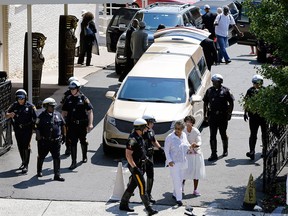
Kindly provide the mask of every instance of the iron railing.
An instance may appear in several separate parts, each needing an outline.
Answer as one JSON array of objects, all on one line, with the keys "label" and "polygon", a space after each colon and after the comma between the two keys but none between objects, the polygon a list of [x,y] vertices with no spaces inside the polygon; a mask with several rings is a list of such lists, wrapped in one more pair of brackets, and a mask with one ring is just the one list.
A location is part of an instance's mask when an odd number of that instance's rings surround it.
[{"label": "iron railing", "polygon": [[288,160],[288,126],[277,126],[273,125],[268,127],[267,132],[267,146],[263,145],[263,155],[264,159],[263,174],[263,190],[268,193],[270,185],[274,182],[281,171],[285,166]]}]

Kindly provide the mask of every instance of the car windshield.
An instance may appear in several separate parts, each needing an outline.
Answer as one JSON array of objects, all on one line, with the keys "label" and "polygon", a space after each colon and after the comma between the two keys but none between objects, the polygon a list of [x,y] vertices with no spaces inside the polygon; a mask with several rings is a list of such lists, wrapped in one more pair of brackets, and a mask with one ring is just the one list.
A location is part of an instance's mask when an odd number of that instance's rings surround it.
[{"label": "car windshield", "polygon": [[174,27],[178,25],[181,25],[181,15],[176,14],[162,13],[137,13],[135,17],[137,19],[140,21],[144,21],[146,24],[146,28],[144,29],[151,30],[155,30],[156,31],[159,25],[159,24],[163,24],[166,28],[170,27]]},{"label": "car windshield", "polygon": [[165,78],[139,77],[128,77],[121,90],[118,95],[118,99],[122,100],[133,101],[145,102],[174,103],[183,103],[186,101],[185,84],[185,79]]}]

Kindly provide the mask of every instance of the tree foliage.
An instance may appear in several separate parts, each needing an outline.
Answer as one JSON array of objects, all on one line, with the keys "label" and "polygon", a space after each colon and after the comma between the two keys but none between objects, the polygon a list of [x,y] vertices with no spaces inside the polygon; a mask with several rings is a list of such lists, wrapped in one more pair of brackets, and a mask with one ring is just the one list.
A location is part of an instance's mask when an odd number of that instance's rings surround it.
[{"label": "tree foliage", "polygon": [[286,0],[262,0],[260,4],[252,4],[253,0],[247,0],[243,3],[248,9],[248,15],[251,20],[251,28],[256,37],[263,40],[269,44],[273,44],[276,49],[274,54],[275,54],[282,59],[282,65],[262,65],[262,67],[258,69],[257,73],[261,74],[266,78],[272,80],[273,84],[269,85],[264,89],[260,90],[258,94],[250,98],[245,101],[245,108],[253,112],[256,112],[270,122],[282,125],[288,125],[288,105],[282,101],[283,97],[288,94],[288,66],[288,55],[288,1]]}]

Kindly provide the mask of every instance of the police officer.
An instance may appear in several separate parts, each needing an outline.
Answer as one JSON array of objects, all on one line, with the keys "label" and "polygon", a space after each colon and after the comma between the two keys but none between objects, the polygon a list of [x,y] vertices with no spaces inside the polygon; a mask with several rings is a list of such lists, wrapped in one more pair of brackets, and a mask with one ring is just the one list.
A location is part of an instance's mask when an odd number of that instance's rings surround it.
[{"label": "police officer", "polygon": [[133,124],[134,128],[128,139],[126,146],[126,158],[128,162],[128,167],[131,173],[130,181],[129,182],[127,188],[122,196],[119,208],[121,210],[130,212],[134,212],[134,209],[131,209],[128,204],[129,200],[133,193],[136,187],[138,186],[141,199],[147,211],[148,215],[153,215],[159,212],[153,209],[152,209],[146,190],[145,185],[145,181],[143,175],[145,171],[145,164],[147,159],[145,149],[145,144],[142,136],[145,130],[147,130],[147,123],[144,119],[140,118],[135,120]]},{"label": "police officer", "polygon": [[[266,135],[267,131],[267,125],[265,119],[262,117],[257,113],[253,113],[246,107],[245,106],[244,115],[244,121],[246,121],[249,119],[250,136],[249,139],[249,147],[250,151],[246,153],[246,156],[250,158],[252,160],[254,160],[255,156],[255,148],[257,139],[257,135],[259,127],[261,127],[262,139],[263,147],[265,147],[267,143],[266,144],[267,139]],[[260,89],[264,88],[263,85],[263,77],[257,74],[252,77],[252,80],[253,86],[248,89],[246,94],[244,98],[244,100],[246,100],[256,95]]]},{"label": "police officer", "polygon": [[[65,155],[69,156],[71,153],[71,144],[67,138],[65,145],[66,145]],[[64,92],[64,94],[60,103],[63,105],[69,95],[71,95],[71,92],[69,88]],[[73,76],[68,79],[68,84],[69,84],[73,81],[77,81],[79,82],[78,78]]]},{"label": "police officer", "polygon": [[162,153],[164,153],[164,151],[159,143],[156,139],[155,137],[155,133],[153,129],[154,123],[156,123],[156,121],[153,115],[147,114],[142,117],[147,122],[148,130],[144,132],[143,136],[144,142],[145,140],[146,155],[148,159],[146,163],[147,187],[147,194],[151,203],[156,203],[151,194],[152,189],[154,180],[154,162],[153,158],[154,152],[154,147],[158,148],[161,152]]},{"label": "police officer", "polygon": [[30,154],[31,150],[30,147],[30,143],[32,135],[32,131],[34,127],[36,118],[36,110],[35,106],[27,101],[27,92],[23,89],[18,89],[15,94],[16,101],[9,107],[6,113],[6,118],[11,118],[13,125],[18,148],[22,162],[18,170],[22,170],[22,173],[28,173],[28,166],[30,158]]},{"label": "police officer", "polygon": [[69,88],[71,92],[71,96],[68,96],[62,108],[62,116],[65,118],[67,126],[67,138],[71,144],[71,153],[72,163],[69,169],[74,170],[77,166],[77,147],[78,139],[80,140],[82,151],[82,162],[85,163],[87,162],[87,157],[88,143],[86,139],[87,132],[90,132],[93,128],[93,107],[89,100],[80,90],[80,83],[77,81],[73,81],[69,84]]},{"label": "police officer", "polygon": [[60,176],[60,156],[61,142],[64,143],[66,135],[65,124],[64,120],[60,113],[53,110],[57,104],[53,98],[46,98],[43,102],[43,106],[45,110],[41,112],[36,121],[36,138],[38,147],[37,170],[37,176],[42,178],[42,168],[44,160],[48,153],[50,152],[52,156],[53,160],[54,176],[54,180],[59,181],[65,181],[65,179]]},{"label": "police officer", "polygon": [[228,137],[226,132],[228,125],[228,121],[230,120],[234,105],[234,98],[227,87],[222,86],[223,80],[222,75],[218,74],[213,74],[212,79],[213,86],[208,89],[205,94],[203,99],[204,103],[204,117],[206,122],[208,120],[210,131],[210,145],[212,153],[208,160],[209,161],[214,161],[218,159],[217,150],[217,140],[216,138],[218,128],[219,130],[223,145],[223,152],[222,156],[225,157],[228,155]]}]

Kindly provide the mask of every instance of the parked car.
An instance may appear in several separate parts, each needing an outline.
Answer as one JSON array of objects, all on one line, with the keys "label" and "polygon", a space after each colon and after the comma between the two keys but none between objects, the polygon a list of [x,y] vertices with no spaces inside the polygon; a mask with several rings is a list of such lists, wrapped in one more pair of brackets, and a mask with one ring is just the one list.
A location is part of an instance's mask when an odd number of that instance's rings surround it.
[{"label": "parked car", "polygon": [[[178,26],[187,26],[199,28],[202,28],[202,20],[200,12],[198,7],[189,4],[169,3],[156,3],[148,6],[147,8],[137,11],[132,19],[136,18],[140,21],[143,21],[147,24],[145,29],[148,34],[148,42],[150,46],[153,43],[154,39],[153,35],[157,28],[159,24],[163,24],[166,28]],[[115,63],[115,69],[117,74],[121,74],[124,67],[126,63],[126,57],[124,54],[124,50],[126,35],[126,30],[119,38],[117,42],[116,48]],[[107,50],[114,50],[114,46],[113,48],[112,45],[116,44],[116,36],[112,35],[111,31],[112,19],[107,29],[107,33],[106,37],[107,43]],[[130,26],[131,22],[126,28]],[[116,30],[117,28],[115,25],[114,27]]]},{"label": "parked car", "polygon": [[114,91],[108,91],[105,96],[113,100],[104,118],[103,131],[103,152],[108,155],[112,148],[125,148],[127,139],[133,127],[133,121],[145,114],[153,114],[157,122],[154,126],[157,140],[163,145],[166,137],[173,129],[175,121],[182,120],[188,115],[193,115],[196,120],[196,127],[200,127],[204,119],[203,112],[203,103],[202,99],[206,91],[211,85],[211,74],[207,67],[205,59],[200,43],[204,39],[210,34],[203,30],[177,27],[178,28],[165,29],[156,33],[155,37],[155,41],[142,56],[134,67],[123,81],[117,93]]},{"label": "parked car", "polygon": [[[228,6],[231,14],[236,22],[237,22],[239,15],[239,10],[242,4],[237,1],[233,0],[203,0],[195,3],[194,5],[199,7],[202,15],[205,13],[204,6],[204,5],[208,4],[210,7],[210,11],[213,13],[217,13],[217,9],[218,7],[223,8],[223,6]],[[236,33],[232,26],[230,26],[228,36],[229,40],[230,39],[236,36]]]},{"label": "parked car", "polygon": [[[257,50],[256,52],[257,56],[257,61],[260,62],[266,62],[267,60],[267,56],[270,56],[269,52],[270,53],[274,51],[274,47],[268,44],[267,44],[262,40],[257,39],[255,35],[250,31],[250,25],[251,21],[247,14],[247,9],[243,6],[242,6],[239,12],[239,17],[237,21],[237,26],[242,33],[243,31],[244,36],[242,37],[238,37],[237,39],[237,43],[243,45],[255,46]],[[252,4],[260,5],[261,1],[262,0],[254,0]]]}]

